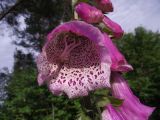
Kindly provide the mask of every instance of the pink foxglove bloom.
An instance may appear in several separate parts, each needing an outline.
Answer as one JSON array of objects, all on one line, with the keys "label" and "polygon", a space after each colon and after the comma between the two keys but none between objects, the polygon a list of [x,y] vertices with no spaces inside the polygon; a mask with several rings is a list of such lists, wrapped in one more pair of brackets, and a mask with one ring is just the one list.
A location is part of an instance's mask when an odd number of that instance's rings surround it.
[{"label": "pink foxglove bloom", "polygon": [[124,100],[122,105],[119,108],[121,112],[127,119],[128,120],[132,119],[133,120],[148,120],[149,116],[150,116],[154,109],[153,107],[149,107],[145,105],[142,104],[139,100],[132,92],[127,83],[123,78],[120,73],[114,72],[113,72],[111,77],[113,81],[112,82],[112,88],[111,86],[113,96],[117,98],[122,99]]},{"label": "pink foxglove bloom", "polygon": [[80,4],[76,5],[75,9],[78,14],[79,17],[83,19],[81,20],[83,20],[88,23],[97,23],[101,22],[104,16],[102,12],[93,6],[90,5],[86,3],[78,3]]},{"label": "pink foxglove bloom", "polygon": [[119,25],[115,22],[110,19],[106,16],[103,18],[103,22],[106,26],[108,28],[113,32],[113,38],[114,38],[118,39],[122,37],[124,32],[121,27],[120,25]]},{"label": "pink foxglove bloom", "polygon": [[108,36],[108,35],[104,33],[105,43],[107,45],[108,51],[110,55],[112,62],[111,69],[112,71],[127,72],[133,70],[132,66],[128,64],[125,58],[120,52],[112,41]]},{"label": "pink foxglove bloom", "polygon": [[95,0],[96,4],[97,4],[97,8],[98,8],[104,12],[112,12],[113,10],[113,6],[110,0]]},{"label": "pink foxglove bloom", "polygon": [[128,120],[124,117],[126,116],[122,116],[124,115],[122,114],[118,111],[110,104],[108,105],[107,105],[102,113],[102,120]]},{"label": "pink foxglove bloom", "polygon": [[48,36],[48,40],[43,48],[42,53],[38,56],[37,60],[37,64],[39,72],[38,81],[39,85],[47,83],[49,88],[52,93],[56,95],[60,95],[64,93],[68,95],[69,98],[73,98],[81,96],[85,96],[88,95],[88,92],[99,88],[110,87],[110,81],[109,83],[110,74],[110,70],[111,60],[106,47],[104,43],[104,39],[103,35],[98,28],[94,27],[94,26],[84,22],[80,21],[71,21],[60,25],[53,30]]}]

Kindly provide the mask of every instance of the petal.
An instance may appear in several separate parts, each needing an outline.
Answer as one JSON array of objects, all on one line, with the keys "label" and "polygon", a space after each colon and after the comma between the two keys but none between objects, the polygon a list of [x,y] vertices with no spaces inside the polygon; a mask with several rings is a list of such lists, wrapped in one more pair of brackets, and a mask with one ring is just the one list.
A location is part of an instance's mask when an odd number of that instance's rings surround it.
[{"label": "petal", "polygon": [[110,104],[106,106],[104,111],[102,113],[102,120],[127,120],[120,112],[116,112],[118,111]]},{"label": "petal", "polygon": [[46,56],[43,51],[41,54],[39,54],[37,58],[36,59],[36,60],[38,71],[40,74],[39,74],[37,79],[38,83],[40,86],[44,84],[46,80],[47,80],[50,73],[51,72],[56,70],[57,69],[57,65],[55,64],[50,64],[47,60]]},{"label": "petal", "polygon": [[103,18],[103,22],[106,26],[107,27],[113,32],[113,37],[117,39],[119,39],[123,36],[124,32],[121,27],[121,26],[116,23],[110,19],[106,16]]},{"label": "petal", "polygon": [[[48,36],[48,40],[43,49],[42,55],[45,59],[46,56],[46,61],[53,66],[56,65],[55,67],[49,67],[53,70],[49,70],[49,80],[46,80],[48,84],[48,86],[50,90],[53,94],[60,95],[63,93],[67,94],[69,98],[73,98],[81,96],[85,96],[88,95],[88,92],[99,88],[110,87],[110,82],[109,80],[110,76],[110,72],[111,60],[106,47],[104,43],[104,39],[103,35],[100,31],[100,30],[93,26],[84,22],[80,21],[72,21],[63,24],[54,29]],[[69,60],[66,64],[65,62],[59,71],[58,74],[57,78],[52,78],[52,72],[50,71],[56,71],[58,64],[55,62],[53,62],[56,57],[62,53],[54,46],[58,45],[58,47],[63,48],[64,44],[63,42],[64,36],[64,35],[68,35],[68,42],[71,40],[81,40],[82,44],[73,50],[70,55]],[[54,59],[49,59],[52,57]],[[41,73],[43,71],[40,71],[40,75]],[[41,84],[41,80],[40,78],[40,82]],[[42,62],[37,62],[40,63]]]},{"label": "petal", "polygon": [[108,36],[108,35],[104,33],[105,43],[108,49],[108,51],[111,57],[112,62],[111,69],[113,71],[127,72],[131,70],[133,70],[132,66],[128,64],[125,58],[120,52],[112,41]]},{"label": "petal", "polygon": [[76,5],[75,9],[78,14],[78,16],[84,20],[85,22],[90,23],[96,23],[101,22],[104,16],[101,11],[94,7],[86,3],[78,3],[80,4]]},{"label": "petal", "polygon": [[128,119],[126,120],[130,120],[131,117],[132,119],[133,120],[147,120],[155,108],[146,106],[147,105],[143,105],[139,100],[133,93],[129,87],[127,83],[119,73],[115,72],[113,72],[111,77],[113,81],[111,89],[112,89],[112,92],[113,96],[114,96],[120,99],[124,99],[124,101],[122,105],[119,109],[120,109],[121,113]]},{"label": "petal", "polygon": [[113,6],[110,0],[95,0],[95,1],[97,4],[97,8],[98,8],[104,12],[112,12],[113,10]]}]

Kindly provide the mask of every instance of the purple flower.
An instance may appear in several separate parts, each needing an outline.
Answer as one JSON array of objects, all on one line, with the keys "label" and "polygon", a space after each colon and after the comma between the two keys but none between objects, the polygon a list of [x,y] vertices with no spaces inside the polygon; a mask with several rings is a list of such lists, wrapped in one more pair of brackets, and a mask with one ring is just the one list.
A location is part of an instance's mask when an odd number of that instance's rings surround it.
[{"label": "purple flower", "polygon": [[103,22],[106,26],[108,28],[113,32],[113,38],[114,38],[118,39],[122,37],[124,32],[121,27],[121,26],[116,23],[110,19],[106,16],[103,18]]},{"label": "purple flower", "polygon": [[105,108],[103,112],[102,113],[102,120],[128,120],[124,117],[126,116],[124,116],[118,111],[110,104],[108,104]]},{"label": "purple flower", "polygon": [[120,52],[109,37],[108,36],[108,35],[104,33],[104,35],[105,43],[108,49],[108,51],[110,55],[112,61],[111,70],[114,71],[127,72],[133,70],[132,66],[128,64],[125,58]]},{"label": "purple flower", "polygon": [[122,105],[119,107],[121,114],[122,114],[128,119],[126,120],[130,120],[132,117],[132,120],[148,120],[149,117],[155,108],[146,106],[147,105],[143,105],[139,100],[132,92],[127,83],[123,78],[120,73],[114,72],[111,74],[112,82],[112,88],[111,86],[113,96],[117,98],[122,99],[124,100]]},{"label": "purple flower", "polygon": [[103,35],[98,28],[95,27],[82,21],[71,21],[58,26],[47,36],[48,40],[43,48],[42,53],[38,56],[37,61],[37,66],[39,71],[38,80],[39,85],[46,83],[52,93],[56,95],[60,95],[64,93],[68,95],[69,98],[74,98],[80,96],[84,96],[88,95],[88,92],[99,88],[110,87],[110,81],[109,83],[110,73],[110,69],[111,61],[106,47],[104,43],[104,39]]},{"label": "purple flower", "polygon": [[95,0],[95,1],[97,4],[97,8],[98,8],[104,12],[112,12],[113,11],[113,7],[112,4],[110,0]]},{"label": "purple flower", "polygon": [[97,23],[101,22],[104,16],[102,12],[93,6],[90,5],[86,3],[78,3],[80,4],[76,5],[75,9],[78,14],[79,17],[83,19],[81,20],[83,20],[88,23]]}]

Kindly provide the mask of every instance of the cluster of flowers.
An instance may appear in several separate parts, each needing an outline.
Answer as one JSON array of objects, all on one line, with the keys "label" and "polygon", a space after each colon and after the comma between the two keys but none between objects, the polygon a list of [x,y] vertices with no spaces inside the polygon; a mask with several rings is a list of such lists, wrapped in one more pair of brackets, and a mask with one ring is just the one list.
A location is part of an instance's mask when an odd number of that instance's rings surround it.
[{"label": "cluster of flowers", "polygon": [[[116,108],[110,104],[106,105],[104,110],[102,114],[102,120],[147,120],[151,113],[153,112],[154,108],[149,107],[142,104],[136,96],[132,92],[127,83],[121,75],[123,72],[127,72],[133,70],[132,66],[128,64],[125,58],[120,52],[110,38],[117,39],[122,37],[124,32],[120,26],[104,15],[104,13],[113,11],[113,7],[110,0],[94,0],[96,6],[93,6],[87,3],[81,2],[75,5],[75,10],[80,18],[82,20],[73,20],[62,24],[55,28],[47,37],[47,41],[37,59],[37,64],[39,72],[38,79],[38,85],[47,84],[51,92],[55,95],[61,95],[65,93],[69,98],[76,98],[82,96],[87,96],[90,90],[91,91],[102,88],[109,88],[111,91],[111,95],[119,99],[123,99],[123,102],[121,106]],[[101,27],[101,23],[110,32],[108,33],[103,31],[103,27]]]}]

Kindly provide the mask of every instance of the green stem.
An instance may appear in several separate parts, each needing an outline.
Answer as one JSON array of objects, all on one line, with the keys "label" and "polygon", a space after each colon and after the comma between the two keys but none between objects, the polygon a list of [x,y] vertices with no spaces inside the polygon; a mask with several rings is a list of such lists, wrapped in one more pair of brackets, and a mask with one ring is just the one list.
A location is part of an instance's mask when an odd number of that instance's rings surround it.
[{"label": "green stem", "polygon": [[90,120],[94,120],[95,116],[94,114],[93,107],[92,105],[90,96],[89,95],[87,96],[82,98],[81,100],[81,104],[84,111],[87,115],[88,116],[92,119]]},{"label": "green stem", "polygon": [[78,0],[72,0],[72,8],[74,16],[74,19],[78,19],[78,15],[74,9],[74,7]]}]

